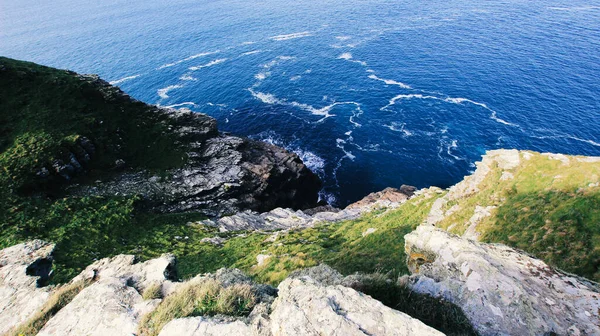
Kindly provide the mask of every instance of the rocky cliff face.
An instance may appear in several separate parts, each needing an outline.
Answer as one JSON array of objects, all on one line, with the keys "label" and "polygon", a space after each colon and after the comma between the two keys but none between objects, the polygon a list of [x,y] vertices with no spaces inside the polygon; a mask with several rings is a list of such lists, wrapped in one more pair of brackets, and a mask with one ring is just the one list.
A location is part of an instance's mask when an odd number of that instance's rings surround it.
[{"label": "rocky cliff face", "polygon": [[[69,187],[69,192],[76,195],[127,196],[138,195],[149,201],[153,207],[162,212],[200,211],[212,216],[235,213],[242,210],[267,211],[277,207],[287,207],[295,209],[304,209],[316,206],[321,185],[320,179],[304,165],[298,156],[279,147],[259,141],[223,134],[218,131],[215,119],[203,114],[190,111],[148,106],[154,113],[163,115],[172,121],[171,131],[177,135],[178,141],[186,150],[188,159],[184,167],[163,172],[159,176],[145,171],[128,170],[126,161],[115,163],[116,167],[124,171],[108,179],[98,181],[90,185],[77,185]],[[57,163],[56,172],[65,175],[67,179],[81,170],[86,164],[85,160],[89,156],[72,154],[70,162]],[[132,99],[103,80],[93,77],[95,84],[108,100],[117,101]],[[78,162],[78,157],[85,158],[82,162]]]},{"label": "rocky cliff face", "polygon": [[523,252],[498,244],[483,244],[456,236],[431,226],[425,225],[405,236],[409,268],[414,275],[403,279],[414,292],[427,294],[447,300],[461,307],[477,331],[482,335],[600,335],[600,287],[597,283],[554,269],[538,259],[533,258]]}]

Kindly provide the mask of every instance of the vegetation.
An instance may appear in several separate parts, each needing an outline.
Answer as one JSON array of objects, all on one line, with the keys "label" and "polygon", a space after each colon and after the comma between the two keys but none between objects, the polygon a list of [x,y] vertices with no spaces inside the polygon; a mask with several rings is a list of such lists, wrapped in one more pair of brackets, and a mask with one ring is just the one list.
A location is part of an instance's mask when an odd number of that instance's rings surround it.
[{"label": "vegetation", "polygon": [[183,285],[170,295],[162,301],[156,309],[143,317],[138,328],[138,334],[144,336],[157,335],[168,322],[174,319],[191,316],[210,316],[218,314],[222,314],[232,316],[243,316],[248,315],[256,303],[256,298],[250,285],[244,284],[240,284],[224,287],[217,281],[212,279],[202,279],[198,280],[193,280]]},{"label": "vegetation", "polygon": [[448,335],[459,335],[463,336],[472,335],[478,335],[460,307],[441,299],[434,298],[428,295],[414,292],[409,289],[403,284],[390,277],[390,274],[376,273],[360,276],[359,284],[353,288],[367,294],[380,301],[385,305],[405,313],[442,332]]},{"label": "vegetation", "polygon": [[91,284],[91,281],[80,281],[64,285],[58,288],[50,297],[41,309],[27,321],[7,333],[7,336],[33,336],[38,334],[38,333],[43,327],[56,313],[70,302],[82,290],[86,287]]},{"label": "vegetation", "polygon": [[600,207],[600,162],[581,160],[577,157],[569,156],[563,161],[529,151],[526,160],[522,153],[521,164],[511,172],[512,178],[502,178],[503,171],[496,163],[479,186],[479,192],[447,203],[443,210],[447,210],[452,207],[459,208],[437,225],[457,234],[463,234],[467,228],[477,206],[494,206],[490,216],[482,219],[477,225],[477,230],[481,235],[481,240],[486,242],[501,243],[524,250],[554,266],[596,281],[600,281]]}]

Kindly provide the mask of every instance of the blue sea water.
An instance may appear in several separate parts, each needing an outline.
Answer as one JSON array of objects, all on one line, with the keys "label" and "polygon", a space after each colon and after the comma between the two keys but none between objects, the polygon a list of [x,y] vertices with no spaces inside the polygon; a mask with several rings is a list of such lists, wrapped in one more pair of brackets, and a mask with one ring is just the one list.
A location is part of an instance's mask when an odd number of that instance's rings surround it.
[{"label": "blue sea water", "polygon": [[474,164],[487,149],[510,148],[600,156],[600,0],[487,0],[403,1],[365,0],[343,1],[321,0],[224,0],[205,1],[175,0],[35,1],[14,0],[0,2],[0,55],[27,60],[86,73],[97,73],[134,97],[147,102],[204,112],[216,118],[221,130],[272,142],[297,152],[324,181],[323,196],[341,206],[370,192],[401,184],[450,186],[474,169]]}]

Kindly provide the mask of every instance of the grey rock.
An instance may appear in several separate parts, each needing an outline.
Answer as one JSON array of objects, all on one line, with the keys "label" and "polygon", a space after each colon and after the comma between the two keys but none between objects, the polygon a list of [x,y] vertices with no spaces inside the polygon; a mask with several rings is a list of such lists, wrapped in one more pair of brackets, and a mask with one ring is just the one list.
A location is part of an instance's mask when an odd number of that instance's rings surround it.
[{"label": "grey rock", "polygon": [[[248,209],[255,211],[268,211],[278,207],[288,207],[296,209],[310,208],[316,205],[321,182],[302,162],[297,155],[270,144],[254,140],[221,134],[217,130],[216,121],[209,116],[183,109],[177,110],[167,108],[147,106],[155,113],[164,115],[174,121],[175,126],[173,130],[180,138],[179,142],[186,146],[189,159],[185,167],[165,172],[166,178],[156,179],[146,171],[122,171],[112,178],[92,186],[72,185],[68,190],[73,195],[141,195],[154,209],[163,212],[200,211],[209,216],[218,216]],[[55,170],[66,179],[72,179],[71,166],[58,162],[55,166]],[[124,162],[117,162],[116,167],[124,168]]]},{"label": "grey rock", "polygon": [[388,188],[382,192],[370,194],[362,200],[349,206],[342,210],[328,206],[324,206],[303,211],[296,211],[286,208],[277,208],[267,212],[261,213],[250,211],[239,212],[233,215],[216,219],[211,219],[198,222],[200,224],[208,226],[217,227],[222,232],[245,230],[259,230],[263,231],[284,230],[311,227],[317,224],[327,222],[336,222],[355,219],[359,217],[363,214],[371,211],[376,208],[394,209],[409,199],[407,195],[401,192],[398,189]]},{"label": "grey rock", "polygon": [[366,295],[349,288],[341,286],[322,286],[314,282],[308,277],[297,279],[286,279],[279,286],[279,295],[274,304],[270,318],[271,332],[273,336],[294,335],[337,335],[341,336],[368,335],[442,335],[442,333],[403,313],[392,309]]},{"label": "grey rock", "polygon": [[50,287],[40,287],[50,275],[54,245],[40,240],[34,240],[0,250],[0,335],[31,318],[47,301],[51,292]]},{"label": "grey rock", "polygon": [[598,284],[576,276],[562,272],[520,251],[498,244],[486,244],[462,238],[430,226],[421,226],[405,237],[409,268],[413,275],[407,281],[409,287],[414,291],[442,298],[461,307],[477,331],[482,335],[543,335],[547,333],[555,333],[561,335],[600,335],[600,288]]},{"label": "grey rock", "polygon": [[158,336],[222,336],[226,335],[231,336],[246,336],[257,335],[251,326],[240,320],[224,321],[218,319],[205,317],[191,317],[187,318],[182,318],[173,320],[164,326]]},{"label": "grey rock", "polygon": [[144,301],[136,289],[128,285],[125,278],[105,277],[85,288],[68,304],[46,323],[38,335],[42,336],[61,335],[96,335],[100,336],[109,335],[119,336],[117,335],[129,336],[135,333],[140,319],[144,314],[154,309],[160,300],[152,300]]}]

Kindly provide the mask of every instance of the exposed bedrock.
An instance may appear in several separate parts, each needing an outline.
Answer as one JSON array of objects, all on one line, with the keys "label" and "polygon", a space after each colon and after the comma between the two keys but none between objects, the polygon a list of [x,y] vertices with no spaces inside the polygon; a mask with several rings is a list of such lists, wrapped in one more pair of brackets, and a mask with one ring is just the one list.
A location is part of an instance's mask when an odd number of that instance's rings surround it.
[{"label": "exposed bedrock", "polygon": [[425,225],[405,236],[405,244],[408,266],[413,275],[403,279],[413,291],[443,298],[461,307],[475,329],[482,335],[548,335],[553,333],[560,335],[600,335],[600,286],[596,283],[555,269],[523,252],[498,244],[485,244],[453,235],[432,226]]}]

